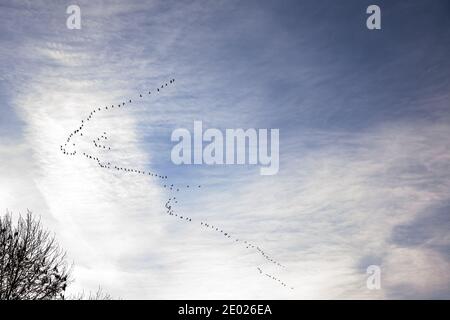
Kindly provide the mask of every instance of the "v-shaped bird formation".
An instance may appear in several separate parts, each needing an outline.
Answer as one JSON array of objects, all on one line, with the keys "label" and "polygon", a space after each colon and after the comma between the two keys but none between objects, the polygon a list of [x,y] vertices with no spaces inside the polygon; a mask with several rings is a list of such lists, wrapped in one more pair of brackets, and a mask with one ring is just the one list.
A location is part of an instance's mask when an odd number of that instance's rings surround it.
[{"label": "v-shaped bird formation", "polygon": [[[88,137],[86,132],[82,130],[94,120],[96,115],[114,110],[125,109],[131,106],[135,100],[130,98],[118,103],[106,106],[93,108],[86,118],[82,119],[80,125],[73,131],[68,136],[64,144],[60,146],[61,152],[65,155],[75,157],[80,156],[85,158],[97,165],[100,169],[112,170],[123,173],[141,175],[157,179],[163,188],[169,191],[171,195],[165,204],[166,213],[169,217],[188,223],[194,223],[198,224],[201,230],[214,232],[221,236],[226,240],[232,242],[237,245],[241,245],[247,250],[252,250],[264,258],[267,262],[279,267],[285,267],[281,263],[271,256],[256,244],[243,239],[218,226],[202,220],[195,220],[190,217],[175,210],[178,205],[178,201],[176,197],[171,194],[175,193],[201,188],[201,185],[186,185],[180,186],[169,182],[168,176],[147,170],[140,169],[116,165],[111,164],[111,161],[106,161],[95,155],[88,152],[77,152],[77,145],[73,141],[76,136],[82,137],[95,148],[109,152],[111,148],[108,144],[108,136],[107,132],[95,137]],[[169,81],[156,88],[145,93],[139,93],[136,99],[141,100],[147,95],[157,94],[161,94],[166,87],[175,83],[175,79],[170,79]],[[285,287],[295,289],[277,278],[267,273],[264,273],[261,268],[257,267],[258,273],[276,282]]]}]

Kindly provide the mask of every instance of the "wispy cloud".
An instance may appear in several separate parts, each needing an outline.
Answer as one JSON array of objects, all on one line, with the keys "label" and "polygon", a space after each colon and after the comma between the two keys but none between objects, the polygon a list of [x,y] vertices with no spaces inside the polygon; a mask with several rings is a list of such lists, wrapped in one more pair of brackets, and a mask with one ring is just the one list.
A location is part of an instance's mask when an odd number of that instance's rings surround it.
[{"label": "wispy cloud", "polygon": [[[347,298],[448,297],[448,216],[449,164],[448,87],[448,62],[440,52],[449,47],[439,41],[449,35],[424,19],[415,21],[424,27],[418,37],[405,32],[391,19],[391,34],[384,30],[381,36],[369,36],[360,28],[359,1],[343,6],[293,2],[288,4],[222,1],[168,4],[161,2],[79,2],[82,12],[82,30],[65,29],[66,5],[12,1],[3,5],[0,16],[2,32],[0,54],[2,116],[0,120],[0,204],[19,213],[28,208],[40,213],[75,263],[73,290],[94,289],[101,285],[114,296],[147,298]],[[202,120],[205,126],[220,128],[280,128],[281,167],[277,176],[261,177],[257,168],[245,166],[203,167],[177,167],[170,162],[170,131],[180,127],[192,128],[193,120]],[[103,170],[81,157],[65,157],[58,148],[94,107],[115,104],[158,86],[174,76],[176,84],[157,97],[149,97],[127,109],[100,114],[86,128],[86,139],[107,132],[112,151],[101,155],[117,164],[161,172],[182,183],[202,184],[202,189],[179,195],[179,210],[192,217],[219,225],[240,238],[259,245],[287,267],[273,267],[259,255],[195,225],[174,222],[163,213],[167,191],[155,180]],[[365,268],[372,263],[382,267],[382,291],[367,291]],[[296,287],[290,291],[258,274],[257,265]],[[430,16],[438,14],[442,1],[429,7]],[[408,7],[415,12],[423,6],[419,0]],[[417,38],[423,38],[419,50],[412,50]],[[386,4],[394,15],[403,8]],[[78,137],[77,146],[89,143]],[[424,36],[434,30],[433,37]]]}]

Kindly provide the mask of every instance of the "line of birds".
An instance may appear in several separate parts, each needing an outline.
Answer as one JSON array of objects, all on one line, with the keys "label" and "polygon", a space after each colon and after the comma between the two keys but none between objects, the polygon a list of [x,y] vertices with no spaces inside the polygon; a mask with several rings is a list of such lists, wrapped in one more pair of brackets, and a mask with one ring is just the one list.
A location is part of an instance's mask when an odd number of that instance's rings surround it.
[{"label": "line of birds", "polygon": [[[261,268],[257,267],[258,270],[260,274],[265,276],[272,280],[276,281],[281,285],[285,287],[287,287],[289,286],[287,284],[280,279],[271,275],[267,273],[264,273]],[[292,290],[295,288],[293,287],[289,287]]]},{"label": "line of birds", "polygon": [[[94,116],[100,112],[109,110],[123,108],[130,105],[133,100],[128,98],[128,104],[124,101],[116,105],[101,107],[95,107],[85,119],[81,120],[80,126],[70,133],[64,144],[59,147],[62,153],[69,156],[73,156],[77,155],[76,149],[71,152],[68,151],[69,146],[76,147],[76,144],[71,142],[73,138],[77,135],[83,136],[83,130],[86,124],[92,120]],[[199,225],[204,228],[212,230],[224,236],[228,239],[237,243],[241,243],[245,245],[246,249],[253,249],[269,262],[281,267],[285,266],[264,252],[260,247],[245,240],[240,239],[233,236],[229,233],[218,227],[201,220]],[[100,167],[106,169],[112,169],[121,172],[139,174],[157,178],[166,181],[168,176],[149,171],[114,165],[109,162],[102,162],[98,156],[83,152],[82,154],[86,159],[94,161]],[[167,215],[172,216],[178,219],[188,222],[193,222],[192,218],[179,214],[173,210],[173,203],[178,203],[176,197],[170,197],[165,205]],[[92,140],[93,146],[98,149],[110,151],[112,147],[105,145],[108,138],[107,132],[103,132],[103,134]],[[190,185],[178,186],[165,182],[162,187],[173,192],[180,192],[180,188],[193,190]],[[172,79],[155,90],[159,93],[170,84],[174,83],[176,79]],[[277,278],[265,273],[271,279],[286,287],[287,285]],[[143,98],[143,94],[139,93],[139,98]],[[262,274],[262,270],[258,267],[258,271]],[[201,189],[201,184],[196,187]],[[152,92],[148,91],[149,96]]]},{"label": "line of birds", "polygon": [[[107,140],[106,132],[104,132],[104,135],[102,135],[95,140],[93,140],[93,143],[96,148],[103,149],[111,150],[111,147],[104,145],[103,145],[99,143],[100,141],[100,139]],[[99,142],[97,142],[98,140]]]},{"label": "line of birds", "polygon": [[[223,229],[213,225],[204,221],[200,221],[200,225],[204,228],[212,230],[224,236],[232,241],[241,243],[245,245],[246,249],[255,249],[260,254],[268,261],[280,267],[285,267],[283,265],[273,258],[265,253],[260,247],[251,243],[246,240],[243,240],[233,236],[228,232],[224,231]],[[165,205],[167,215],[173,216],[177,218],[184,219],[189,222],[193,222],[191,218],[176,213],[173,208],[172,201],[179,203],[176,201],[176,197],[172,198],[169,198]]]}]

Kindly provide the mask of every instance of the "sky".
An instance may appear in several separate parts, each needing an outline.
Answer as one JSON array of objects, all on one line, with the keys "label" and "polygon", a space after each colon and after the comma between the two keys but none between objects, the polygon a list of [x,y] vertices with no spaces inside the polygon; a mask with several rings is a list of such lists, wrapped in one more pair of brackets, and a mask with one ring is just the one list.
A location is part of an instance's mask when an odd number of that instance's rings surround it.
[{"label": "sky", "polygon": [[[100,286],[114,297],[136,299],[450,299],[450,120],[450,19],[450,4],[447,0],[375,1],[356,0],[260,1],[20,1],[0,0],[0,211],[24,214],[30,209],[56,237],[74,265],[71,292],[95,290]],[[192,131],[194,121],[202,121],[204,128],[277,128],[280,133],[280,171],[275,175],[261,176],[257,165],[176,165],[171,162],[171,132],[180,127]],[[170,176],[172,183],[202,187],[178,194],[178,211],[194,220],[217,225],[239,238],[259,245],[285,267],[277,267],[252,251],[194,223],[179,222],[165,213],[164,202],[173,195],[156,179],[102,169],[81,155],[65,156],[59,148],[94,108],[132,99],[137,98],[132,107],[97,115],[85,137],[77,137],[77,145],[90,146],[89,152],[97,152],[87,140],[107,132],[112,151],[104,155],[113,163]],[[366,8],[373,3],[381,8],[381,30],[366,29]],[[66,28],[67,6],[75,4],[81,8],[81,30]],[[368,290],[366,268],[376,264],[381,270],[381,289]],[[160,94],[138,99],[139,93],[154,89],[172,78],[177,80]],[[287,283],[288,288],[260,274],[257,267]]]}]

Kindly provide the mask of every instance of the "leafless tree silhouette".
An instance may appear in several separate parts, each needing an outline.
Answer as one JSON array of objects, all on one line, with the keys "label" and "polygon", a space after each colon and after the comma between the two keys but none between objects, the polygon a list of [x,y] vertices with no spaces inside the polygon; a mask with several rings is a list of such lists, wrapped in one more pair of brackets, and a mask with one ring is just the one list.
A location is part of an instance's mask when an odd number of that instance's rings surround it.
[{"label": "leafless tree silhouette", "polygon": [[65,299],[70,300],[116,300],[108,293],[104,292],[102,288],[100,286],[97,291],[95,293],[91,291],[87,294],[84,291],[80,293],[74,295],[70,295]]},{"label": "leafless tree silhouette", "polygon": [[0,300],[33,300],[56,299],[64,299],[64,295],[69,279],[70,269],[65,260],[66,254],[60,248],[54,238],[47,230],[43,229],[39,220],[34,219],[29,210],[25,218],[19,217],[17,223],[13,225],[12,216],[8,211],[4,217],[0,217]]}]

